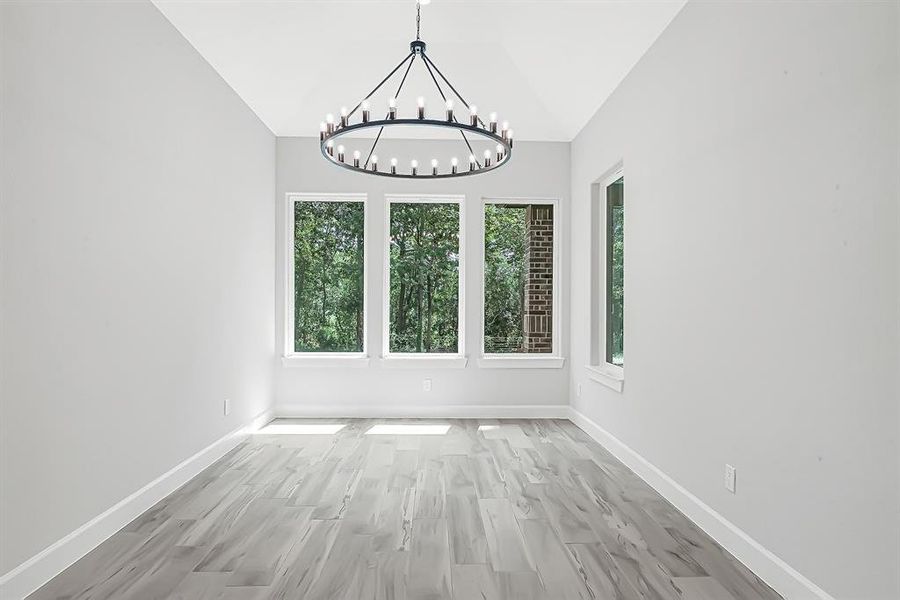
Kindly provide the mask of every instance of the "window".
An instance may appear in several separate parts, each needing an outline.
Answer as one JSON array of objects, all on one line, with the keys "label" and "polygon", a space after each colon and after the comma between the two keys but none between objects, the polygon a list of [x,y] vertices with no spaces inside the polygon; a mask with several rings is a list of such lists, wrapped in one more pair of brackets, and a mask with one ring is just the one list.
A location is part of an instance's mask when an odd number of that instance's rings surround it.
[{"label": "window", "polygon": [[289,243],[286,309],[286,355],[362,356],[366,352],[365,233],[365,195],[306,195],[290,194],[288,198],[287,231]]},{"label": "window", "polygon": [[483,351],[485,355],[509,354],[530,355],[550,355],[557,351],[556,337],[558,326],[555,320],[555,262],[557,255],[555,248],[555,202],[519,200],[486,200],[484,206],[484,258]]},{"label": "window", "polygon": [[606,342],[605,359],[607,363],[622,368],[624,361],[624,177],[618,174],[617,178],[606,186],[606,233],[605,237],[606,275],[606,327],[605,336]]},{"label": "window", "polygon": [[591,313],[591,361],[587,368],[587,373],[590,378],[619,392],[623,391],[624,379],[624,176],[621,164],[592,185],[592,215],[591,288],[592,292]]},{"label": "window", "polygon": [[463,212],[462,199],[458,197],[418,197],[396,196],[387,198],[386,221],[388,234],[386,254],[385,355],[402,354],[458,355],[463,353],[463,243],[462,234]]}]

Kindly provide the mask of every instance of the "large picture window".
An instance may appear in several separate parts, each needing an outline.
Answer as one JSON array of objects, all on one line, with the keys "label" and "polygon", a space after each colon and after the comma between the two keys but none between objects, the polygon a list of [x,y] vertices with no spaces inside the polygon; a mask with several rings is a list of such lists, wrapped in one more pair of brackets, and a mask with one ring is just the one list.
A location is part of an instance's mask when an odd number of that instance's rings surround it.
[{"label": "large picture window", "polygon": [[289,223],[292,236],[290,263],[289,300],[293,305],[288,312],[287,352],[301,354],[327,353],[331,355],[344,354],[363,354],[366,348],[365,281],[365,196],[293,195],[289,197]]},{"label": "large picture window", "polygon": [[483,314],[485,355],[506,354],[551,354],[556,351],[555,344],[556,325],[554,321],[555,301],[555,207],[554,203],[521,201],[496,201],[486,200],[484,206],[484,295]]},{"label": "large picture window", "polygon": [[389,197],[387,204],[387,216],[388,244],[386,262],[387,301],[385,318],[387,329],[385,343],[386,354],[461,354],[463,349],[462,330],[462,272],[463,266],[461,225],[463,221],[461,199],[440,197]]}]

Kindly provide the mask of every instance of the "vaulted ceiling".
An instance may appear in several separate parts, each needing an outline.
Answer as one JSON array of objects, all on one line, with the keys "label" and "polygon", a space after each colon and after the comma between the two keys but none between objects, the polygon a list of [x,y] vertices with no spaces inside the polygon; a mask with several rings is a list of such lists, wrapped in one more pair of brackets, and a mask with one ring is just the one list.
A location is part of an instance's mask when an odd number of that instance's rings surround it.
[{"label": "vaulted ceiling", "polygon": [[[421,35],[428,45],[428,54],[469,102],[478,105],[483,115],[494,110],[513,124],[518,140],[571,141],[683,6],[683,0],[565,1],[470,1],[434,0],[422,8]],[[216,1],[154,0],[161,11],[277,136],[316,136],[325,113],[337,113],[342,105],[353,106],[409,52],[409,42],[415,38],[415,1]],[[400,111],[413,114],[416,96],[426,96],[429,110],[442,111],[440,99],[426,70],[418,64],[412,71],[400,97]],[[373,110],[386,108],[387,89],[383,97],[373,98]]]}]

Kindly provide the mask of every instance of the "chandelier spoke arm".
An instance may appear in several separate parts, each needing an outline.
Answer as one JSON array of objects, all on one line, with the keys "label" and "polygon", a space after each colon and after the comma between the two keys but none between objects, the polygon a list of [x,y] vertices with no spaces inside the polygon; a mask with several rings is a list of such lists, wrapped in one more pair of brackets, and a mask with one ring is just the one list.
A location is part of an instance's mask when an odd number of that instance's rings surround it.
[{"label": "chandelier spoke arm", "polygon": [[348,113],[347,117],[350,117],[361,107],[362,103],[373,95],[408,61],[410,61],[409,66],[413,63],[409,60],[414,57],[414,53],[410,52],[381,82],[377,85]]},{"label": "chandelier spoke arm", "polygon": [[369,151],[363,166],[363,170],[367,169],[372,156],[373,156],[374,152],[382,134],[385,127],[380,127],[375,139]]},{"label": "chandelier spoke arm", "polygon": [[469,150],[471,156],[475,157],[475,162],[479,168],[482,168],[482,164],[478,159],[464,131],[459,131],[465,143]]},{"label": "chandelier spoke arm", "polygon": [[[404,61],[409,60],[407,67],[405,72],[395,93],[394,98],[398,97],[400,93],[415,60],[415,56],[413,52],[411,52]],[[362,169],[368,168],[369,163],[379,141],[384,129],[383,125],[379,130],[379,131],[369,151]],[[389,111],[385,118],[388,118],[390,111]],[[409,61],[410,56],[414,58]]]},{"label": "chandelier spoke arm", "polygon": [[[440,95],[446,103],[447,99],[441,86],[434,74],[430,65],[429,66],[430,61],[423,53],[423,61],[427,69],[433,80]],[[475,157],[475,162],[480,169],[482,165],[478,159],[464,131],[459,131],[468,149],[471,156]],[[453,115],[453,121],[457,121],[456,117]]]},{"label": "chandelier spoke arm", "polygon": [[[437,66],[427,55],[423,54],[423,58],[427,65],[430,65],[434,70],[453,92],[466,108],[471,108],[467,101],[465,100],[452,84],[443,74]],[[477,118],[479,123],[486,128],[487,126],[479,115]]]}]

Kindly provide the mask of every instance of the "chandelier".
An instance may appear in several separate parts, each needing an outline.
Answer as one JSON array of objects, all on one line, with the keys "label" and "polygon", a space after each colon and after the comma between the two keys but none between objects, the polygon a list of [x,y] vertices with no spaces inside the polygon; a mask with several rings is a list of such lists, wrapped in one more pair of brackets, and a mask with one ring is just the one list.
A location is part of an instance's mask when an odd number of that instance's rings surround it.
[{"label": "chandelier", "polygon": [[[410,51],[400,63],[351,110],[341,108],[339,122],[330,113],[320,125],[320,144],[322,155],[333,164],[356,172],[387,177],[429,179],[458,177],[486,173],[508,163],[511,158],[513,145],[513,132],[506,121],[498,126],[496,113],[490,113],[487,124],[482,120],[475,105],[470,105],[450,82],[426,53],[426,44],[420,38],[421,5],[429,0],[416,0],[416,40],[410,43]],[[407,166],[398,164],[397,158],[390,158],[389,162],[380,162],[375,150],[387,129],[400,127],[437,128],[445,132],[459,133],[464,160],[462,164],[456,156],[442,162],[436,158],[431,158],[430,167],[421,165],[417,158],[412,158]],[[427,115],[424,97],[418,96],[415,116],[399,116],[398,97],[413,65],[418,62],[423,65],[444,102],[443,108],[438,115]],[[403,75],[395,92],[390,98],[384,118],[373,120],[370,99],[404,67]],[[349,135],[361,132],[373,133],[378,130],[373,141]],[[354,143],[367,145],[368,149],[347,151],[345,146]],[[464,106],[463,115],[458,116],[454,108],[454,98]],[[473,142],[480,146],[487,144],[489,148],[478,154],[473,147]]]}]

